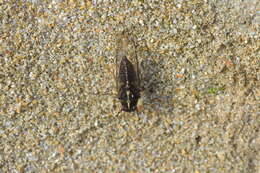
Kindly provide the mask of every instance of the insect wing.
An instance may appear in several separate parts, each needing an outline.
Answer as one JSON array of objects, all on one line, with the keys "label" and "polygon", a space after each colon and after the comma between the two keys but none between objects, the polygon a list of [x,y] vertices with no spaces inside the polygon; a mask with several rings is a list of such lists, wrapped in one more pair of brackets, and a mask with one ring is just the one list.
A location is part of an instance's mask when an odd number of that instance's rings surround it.
[{"label": "insect wing", "polygon": [[135,43],[133,40],[131,40],[129,36],[124,33],[120,35],[118,42],[118,46],[116,58],[116,82],[118,97],[120,100],[124,111],[132,111],[136,109],[137,102],[140,97],[140,76],[139,65],[137,56],[135,48],[136,48]]},{"label": "insect wing", "polygon": [[118,36],[117,46],[116,63],[116,78],[117,92],[119,86],[120,66],[125,65],[122,60],[126,57],[129,62],[133,65],[134,69],[134,71],[137,77],[136,81],[135,86],[139,88],[140,86],[140,75],[139,64],[137,55],[136,50],[136,46],[133,37],[132,38],[127,34],[124,32]]}]

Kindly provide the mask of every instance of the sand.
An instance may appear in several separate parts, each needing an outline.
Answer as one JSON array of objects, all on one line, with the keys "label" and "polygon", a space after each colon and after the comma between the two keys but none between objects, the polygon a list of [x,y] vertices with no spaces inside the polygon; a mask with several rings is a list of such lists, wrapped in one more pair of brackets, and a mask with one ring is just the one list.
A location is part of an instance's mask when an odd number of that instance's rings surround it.
[{"label": "sand", "polygon": [[[67,172],[120,172],[207,173],[223,173],[227,172],[238,173],[255,173],[260,171],[260,45],[260,2],[256,0],[189,0],[180,0],[172,1],[166,0],[100,1],[96,0],[80,2],[72,0],[65,2],[57,0],[49,1],[29,0],[19,1],[0,1],[0,173]],[[117,98],[114,77],[117,33],[128,30],[136,39],[136,49],[140,64],[143,91],[138,106],[138,111],[131,113],[121,112],[121,106]]]}]

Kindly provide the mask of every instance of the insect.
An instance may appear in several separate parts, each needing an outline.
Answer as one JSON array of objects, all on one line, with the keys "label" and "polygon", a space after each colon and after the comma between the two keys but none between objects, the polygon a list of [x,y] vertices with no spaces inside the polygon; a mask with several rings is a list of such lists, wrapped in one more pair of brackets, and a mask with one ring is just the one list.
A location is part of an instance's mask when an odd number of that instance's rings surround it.
[{"label": "insect", "polygon": [[126,112],[131,112],[136,110],[137,108],[137,104],[140,97],[140,75],[138,59],[136,52],[136,48],[134,40],[130,38],[129,34],[124,31],[120,35],[118,41],[118,46],[116,58],[116,78],[117,96],[120,101],[122,106],[122,110]]}]

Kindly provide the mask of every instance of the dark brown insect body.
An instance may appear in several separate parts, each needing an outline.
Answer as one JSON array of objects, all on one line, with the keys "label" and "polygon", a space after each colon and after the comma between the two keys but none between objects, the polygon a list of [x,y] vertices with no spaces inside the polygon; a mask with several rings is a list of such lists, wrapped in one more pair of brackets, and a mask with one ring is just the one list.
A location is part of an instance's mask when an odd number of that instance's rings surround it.
[{"label": "dark brown insect body", "polygon": [[122,37],[120,37],[117,55],[116,59],[117,63],[116,72],[116,79],[118,98],[120,101],[122,106],[122,110],[128,112],[136,111],[138,100],[140,97],[140,85],[139,66],[136,53],[135,52],[135,48],[134,44],[129,44],[134,42],[130,42],[129,38],[126,34],[122,34]]}]

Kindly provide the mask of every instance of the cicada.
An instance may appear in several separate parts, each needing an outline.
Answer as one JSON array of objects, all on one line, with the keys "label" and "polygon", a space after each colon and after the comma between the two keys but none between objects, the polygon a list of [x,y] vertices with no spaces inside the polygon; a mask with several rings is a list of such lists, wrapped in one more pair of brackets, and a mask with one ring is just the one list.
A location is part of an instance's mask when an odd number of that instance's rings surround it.
[{"label": "cicada", "polygon": [[137,108],[138,101],[140,97],[140,75],[138,59],[137,55],[136,50],[135,40],[128,33],[124,31],[118,37],[118,41],[116,57],[116,73],[115,78],[116,76],[117,97],[120,101],[122,106],[122,110],[126,112],[131,112],[136,110]]}]

